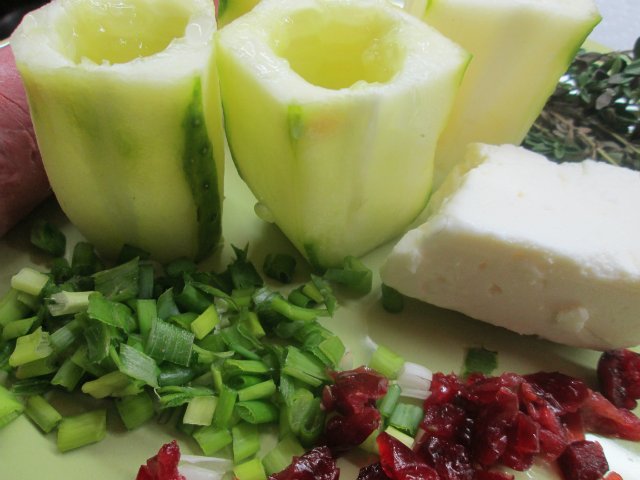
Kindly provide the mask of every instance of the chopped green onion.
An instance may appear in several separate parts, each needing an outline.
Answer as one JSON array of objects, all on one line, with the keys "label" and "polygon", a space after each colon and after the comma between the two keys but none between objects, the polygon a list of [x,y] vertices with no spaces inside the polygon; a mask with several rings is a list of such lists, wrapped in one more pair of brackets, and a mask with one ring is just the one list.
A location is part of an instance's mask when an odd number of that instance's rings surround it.
[{"label": "chopped green onion", "polygon": [[282,369],[282,373],[286,374],[314,387],[319,387],[324,382],[328,382],[329,378],[323,365],[310,356],[293,346],[288,346],[287,352]]},{"label": "chopped green onion", "polygon": [[211,299],[191,283],[187,282],[179,292],[174,292],[174,299],[176,303],[181,309],[199,314],[205,311],[211,304]]},{"label": "chopped green onion", "polygon": [[38,317],[34,316],[28,318],[19,320],[15,320],[6,325],[2,330],[2,339],[6,341],[6,340],[10,340],[27,335],[31,328],[38,319]]},{"label": "chopped green onion", "polygon": [[323,277],[328,281],[340,284],[345,286],[355,293],[362,295],[366,295],[371,291],[373,275],[371,269],[365,266],[363,262],[354,256],[348,256],[344,258],[342,268],[328,268]]},{"label": "chopped green onion", "polygon": [[465,356],[463,376],[465,378],[474,373],[481,373],[485,375],[490,375],[497,367],[497,352],[486,349],[483,347],[476,348],[468,348]]},{"label": "chopped green onion", "polygon": [[73,314],[86,311],[89,306],[89,298],[93,291],[75,292],[61,291],[51,295],[50,300],[54,303],[50,303],[48,306],[49,313],[53,316],[59,316]]},{"label": "chopped green onion", "polygon": [[130,395],[117,399],[115,403],[118,413],[127,430],[134,430],[148,421],[155,415],[154,405],[152,400],[146,392],[142,392],[136,395]]},{"label": "chopped green onion", "polygon": [[254,458],[250,460],[241,464],[237,465],[233,468],[233,472],[236,480],[268,480],[263,466],[259,458]]},{"label": "chopped green onion", "polygon": [[300,307],[307,308],[313,303],[312,299],[306,295],[302,291],[303,287],[302,286],[295,289],[290,292],[287,298],[289,302],[295,305]]},{"label": "chopped green onion", "polygon": [[22,336],[17,339],[15,348],[9,359],[9,365],[16,367],[47,357],[54,352],[49,340],[49,333],[44,332],[40,326],[31,334]]},{"label": "chopped green onion", "polygon": [[180,314],[180,312],[175,302],[173,292],[173,288],[169,288],[160,295],[157,300],[157,314],[160,319],[166,320],[172,316]]},{"label": "chopped green onion", "polygon": [[156,392],[159,396],[159,401],[161,408],[169,408],[179,406],[189,402],[193,398],[197,396],[208,396],[213,395],[214,391],[209,388],[201,387],[179,386],[168,386],[159,388]]},{"label": "chopped green onion", "polygon": [[238,398],[240,402],[269,398],[275,394],[277,390],[275,382],[271,379],[266,381],[245,387],[238,391]]},{"label": "chopped green onion", "polygon": [[[332,316],[334,312],[337,305],[337,301],[334,295],[330,285],[321,277],[311,274],[311,282],[315,287],[320,294],[322,299],[317,303],[324,303],[329,316]],[[306,293],[306,289],[302,291]]]},{"label": "chopped green onion", "polygon": [[164,266],[164,270],[167,275],[172,278],[177,278],[181,277],[185,274],[189,274],[193,273],[197,271],[197,267],[196,263],[192,260],[187,258],[179,258],[170,262]]},{"label": "chopped green onion", "polygon": [[24,318],[30,311],[30,309],[17,299],[20,293],[17,289],[10,288],[4,296],[0,300],[0,327],[2,327],[13,321]]},{"label": "chopped green onion", "polygon": [[203,311],[190,325],[190,329],[194,334],[196,339],[201,340],[214,329],[216,325],[220,322],[220,318],[214,304],[212,304]]},{"label": "chopped green onion", "polygon": [[16,290],[27,293],[34,296],[38,296],[49,281],[49,276],[30,267],[26,267],[21,269],[18,273],[12,276],[11,281],[11,287]]},{"label": "chopped green onion", "polygon": [[234,410],[237,398],[237,392],[227,386],[223,385],[219,393],[218,402],[214,414],[212,422],[213,425],[219,428],[228,428],[230,425]]},{"label": "chopped green onion", "polygon": [[251,311],[245,311],[242,316],[240,320],[239,331],[245,331],[254,338],[259,339],[264,337],[266,333],[262,325],[258,316],[255,312]]},{"label": "chopped green onion", "polygon": [[281,439],[276,446],[265,455],[262,460],[263,465],[267,474],[270,475],[281,471],[288,467],[291,462],[293,457],[302,455],[306,452],[293,434],[288,434]]},{"label": "chopped green onion", "polygon": [[397,429],[392,426],[387,426],[385,432],[398,440],[409,448],[413,448],[414,441],[413,437]]},{"label": "chopped green onion", "polygon": [[197,429],[192,435],[202,450],[205,455],[210,456],[227,446],[231,444],[233,440],[230,432],[228,429],[220,428],[213,426],[208,426]]},{"label": "chopped green onion", "polygon": [[414,437],[417,431],[418,427],[424,416],[423,410],[420,406],[404,403],[398,403],[389,419],[389,424],[397,429],[410,436]]},{"label": "chopped green onion", "polygon": [[88,359],[88,349],[86,344],[81,344],[78,348],[73,354],[70,358],[75,364],[95,377],[99,377],[106,373],[105,369],[99,365],[92,362]]},{"label": "chopped green onion", "polygon": [[264,283],[262,278],[258,273],[253,264],[247,260],[248,245],[244,250],[242,250],[232,245],[236,258],[228,267],[228,271],[233,285],[235,289],[254,287],[261,287]]},{"label": "chopped green onion", "polygon": [[49,356],[20,365],[19,365],[15,371],[15,377],[19,379],[25,379],[47,375],[56,371],[57,367],[55,359],[53,355]]},{"label": "chopped green onion", "polygon": [[56,226],[49,222],[42,219],[38,219],[32,224],[30,231],[30,241],[33,245],[50,254],[53,256],[63,256],[66,249],[66,237]]},{"label": "chopped green onion", "polygon": [[39,309],[41,301],[39,297],[20,291],[18,291],[17,300],[22,303],[30,309],[28,310],[36,311]]},{"label": "chopped green onion", "polygon": [[385,310],[390,313],[397,313],[401,312],[404,308],[404,296],[396,290],[383,283],[381,286],[381,299],[382,305]]},{"label": "chopped green onion", "polygon": [[63,363],[51,380],[51,384],[65,388],[68,392],[74,390],[80,380],[85,373],[84,369],[74,363],[71,358],[67,358]]},{"label": "chopped green onion", "polygon": [[229,386],[237,390],[242,390],[252,386],[263,382],[264,378],[259,376],[251,375],[238,375],[233,377],[228,378],[227,383]]},{"label": "chopped green onion", "polygon": [[87,360],[94,363],[99,363],[109,355],[109,349],[111,345],[112,334],[111,336],[112,329],[109,325],[99,322],[94,322],[86,328],[83,333],[86,342],[87,350]]},{"label": "chopped green onion", "polygon": [[26,379],[12,381],[11,390],[15,395],[20,396],[42,395],[43,394],[50,390],[49,379],[45,378],[30,378]]},{"label": "chopped green onion", "polygon": [[250,400],[248,401],[238,402],[235,406],[236,412],[241,419],[249,423],[256,424],[271,423],[276,422],[279,416],[278,410],[274,404],[259,400]]},{"label": "chopped green onion", "polygon": [[369,367],[375,370],[386,377],[393,380],[397,378],[404,365],[405,362],[403,358],[389,349],[381,345],[378,345],[369,362]]},{"label": "chopped green onion", "polygon": [[269,277],[286,284],[292,281],[296,265],[296,261],[295,258],[287,254],[277,253],[279,254],[267,254],[264,260],[263,267],[263,272]]},{"label": "chopped green onion", "polygon": [[170,364],[168,365],[163,365],[160,373],[158,377],[158,382],[159,386],[176,386],[185,385],[196,377],[197,371],[193,368]]},{"label": "chopped green onion", "polygon": [[314,354],[315,357],[319,359],[327,366],[331,368],[336,369],[340,363],[345,353],[346,349],[341,339],[337,336],[333,335],[323,340],[319,343],[309,348],[309,351]]},{"label": "chopped green onion", "polygon": [[57,443],[59,451],[64,452],[101,441],[106,435],[106,410],[96,410],[75,416],[63,418],[58,428]]},{"label": "chopped green onion", "polygon": [[211,425],[214,413],[217,409],[218,402],[218,398],[212,395],[207,396],[198,396],[191,399],[188,403],[183,419],[183,423],[194,425],[206,426]]},{"label": "chopped green onion", "polygon": [[320,316],[327,316],[328,312],[325,310],[299,307],[289,302],[280,294],[265,288],[257,291],[253,297],[258,313],[269,311],[277,312],[292,321],[311,321]]},{"label": "chopped green onion", "polygon": [[79,275],[90,275],[98,271],[103,269],[103,264],[97,256],[93,247],[90,243],[84,242],[78,242],[75,246],[73,251],[71,264],[73,272]]},{"label": "chopped green onion", "polygon": [[316,444],[324,429],[326,415],[322,406],[321,399],[318,397],[314,397],[312,401],[308,403],[307,410],[303,418],[300,426],[298,435],[303,445],[310,447]]},{"label": "chopped green onion", "polygon": [[256,454],[260,448],[260,440],[257,425],[251,424],[244,422],[240,422],[232,428],[232,435],[233,455],[234,463],[238,464]]},{"label": "chopped green onion", "polygon": [[84,383],[81,388],[82,392],[98,399],[105,398],[109,396],[124,396],[127,394],[138,394],[142,389],[142,382],[133,380],[127,375],[119,371],[112,371],[94,380]]},{"label": "chopped green onion", "polygon": [[79,336],[85,326],[80,316],[76,316],[73,320],[71,320],[50,335],[50,343],[56,353],[61,353],[73,344]]},{"label": "chopped green onion", "polygon": [[136,299],[136,311],[138,323],[138,327],[143,339],[147,339],[152,327],[153,320],[157,317],[157,310],[156,301],[153,299]]},{"label": "chopped green onion", "polygon": [[120,345],[119,355],[121,362],[119,366],[119,370],[132,378],[140,380],[144,382],[148,385],[155,388],[159,387],[158,382],[158,376],[160,371],[156,363],[153,358],[138,350],[126,344],[122,343]]},{"label": "chopped green onion", "polygon": [[432,372],[427,368],[421,365],[410,362],[406,362],[397,379],[397,383],[402,388],[402,396],[425,400],[428,396],[432,378]]},{"label": "chopped green onion", "polygon": [[25,412],[31,419],[43,432],[48,433],[52,431],[59,423],[62,419],[61,414],[48,402],[40,395],[29,396],[26,402]]},{"label": "chopped green onion", "polygon": [[386,418],[390,417],[395,409],[396,406],[401,395],[401,389],[399,385],[395,384],[391,384],[388,388],[387,392],[383,398],[379,401],[378,409],[381,415]]},{"label": "chopped green onion", "polygon": [[119,302],[135,298],[138,294],[139,259],[137,257],[125,263],[112,268],[96,272],[93,276],[96,291],[100,292],[106,298],[110,300]]},{"label": "chopped green onion", "polygon": [[23,412],[24,408],[23,404],[19,402],[11,392],[4,387],[0,385],[0,429],[15,419]]},{"label": "chopped green onion", "polygon": [[148,337],[145,349],[146,353],[159,362],[164,361],[168,361],[177,365],[188,366],[190,361],[193,347],[194,333],[158,319],[154,319],[152,323],[152,327]]},{"label": "chopped green onion", "polygon": [[154,286],[154,278],[155,272],[152,264],[148,263],[139,263],[138,282],[138,292],[137,299],[149,299],[153,298]]},{"label": "chopped green onion", "polygon": [[87,310],[89,317],[122,330],[128,333],[133,331],[137,326],[130,309],[125,304],[109,300],[98,292],[94,292],[89,295],[89,304]]},{"label": "chopped green onion", "polygon": [[271,373],[271,368],[265,363],[259,360],[244,360],[228,359],[223,363],[222,371],[225,378],[229,378],[241,375],[263,375]]}]

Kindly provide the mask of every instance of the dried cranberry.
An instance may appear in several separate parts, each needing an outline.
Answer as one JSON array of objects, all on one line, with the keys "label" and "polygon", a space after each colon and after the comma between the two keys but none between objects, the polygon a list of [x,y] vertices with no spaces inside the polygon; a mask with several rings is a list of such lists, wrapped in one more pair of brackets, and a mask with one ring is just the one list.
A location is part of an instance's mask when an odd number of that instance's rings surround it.
[{"label": "dried cranberry", "polygon": [[439,480],[437,472],[422,461],[419,458],[411,449],[393,437],[384,432],[377,437],[377,443],[380,454],[380,462],[383,469],[387,476],[394,480]]},{"label": "dried cranberry", "polygon": [[323,393],[323,405],[328,411],[335,410],[344,415],[348,415],[361,412],[364,408],[374,406],[376,401],[381,398],[386,394],[388,386],[388,380],[383,376],[368,367],[361,367],[352,370],[334,373],[334,384],[326,387]]},{"label": "dried cranberry", "polygon": [[449,440],[454,439],[467,418],[467,414],[463,408],[449,403],[443,404],[430,404],[425,407],[424,416],[421,426],[427,435]]},{"label": "dried cranberry", "polygon": [[436,470],[441,480],[472,480],[474,473],[470,460],[468,449],[464,446],[453,442],[449,440],[436,437],[428,437],[424,436],[418,444],[416,448],[416,452],[425,463]]},{"label": "dried cranberry", "polygon": [[326,443],[334,454],[338,454],[343,453],[359,445],[375,430],[380,426],[381,418],[379,411],[374,407],[366,407],[357,414],[345,415],[336,415],[330,418],[325,427],[325,439]]},{"label": "dried cranberry", "polygon": [[360,469],[359,474],[356,480],[390,480],[388,476],[384,472],[383,468],[379,462],[366,466]]},{"label": "dried cranberry", "polygon": [[581,409],[581,414],[586,430],[595,433],[636,441],[640,441],[640,419],[628,410],[624,409],[618,408],[598,392],[591,392],[591,395],[584,404]]},{"label": "dried cranberry", "polygon": [[322,446],[313,449],[303,455],[298,457],[294,457],[292,463],[284,470],[276,474],[269,476],[269,480],[337,480],[339,477],[339,470],[329,448]]},{"label": "dried cranberry", "polygon": [[487,405],[504,402],[506,398],[513,399],[513,395],[519,390],[519,387],[523,380],[521,376],[513,373],[505,373],[497,377],[479,378],[472,382],[468,382],[465,396],[472,402],[477,405]]},{"label": "dried cranberry", "polygon": [[600,480],[607,471],[609,467],[602,448],[598,442],[587,441],[585,440],[571,443],[559,458],[558,463],[563,474],[566,480]]},{"label": "dried cranberry", "polygon": [[430,394],[424,404],[426,408],[429,405],[436,405],[450,403],[460,394],[463,385],[455,374],[448,375],[438,372],[433,375],[430,387]]},{"label": "dried cranberry", "polygon": [[620,349],[616,350],[611,350],[603,353],[599,360],[597,370],[601,393],[616,406],[620,408],[633,409],[637,406],[636,400],[640,398],[640,355],[627,349]]},{"label": "dried cranberry", "polygon": [[580,380],[571,377],[558,372],[538,372],[524,377],[527,382],[539,388],[542,392],[542,396],[552,405],[560,410],[559,415],[576,412],[589,396],[589,390],[585,383]]},{"label": "dried cranberry", "polygon": [[178,465],[180,458],[180,449],[175,439],[169,443],[163,445],[159,450],[157,454],[146,461],[146,465],[141,465],[137,475],[136,480],[185,480],[185,477],[180,474],[178,470]]}]

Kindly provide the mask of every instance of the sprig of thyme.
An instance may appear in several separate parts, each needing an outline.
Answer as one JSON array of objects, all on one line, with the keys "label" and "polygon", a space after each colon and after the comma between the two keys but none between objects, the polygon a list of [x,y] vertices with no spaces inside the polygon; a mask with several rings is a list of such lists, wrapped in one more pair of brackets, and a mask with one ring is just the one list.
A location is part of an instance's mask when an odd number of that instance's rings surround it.
[{"label": "sprig of thyme", "polygon": [[580,51],[566,73],[560,80],[553,94],[523,142],[524,146],[557,161],[579,161],[589,158],[640,170],[640,37],[632,51],[601,53]]}]

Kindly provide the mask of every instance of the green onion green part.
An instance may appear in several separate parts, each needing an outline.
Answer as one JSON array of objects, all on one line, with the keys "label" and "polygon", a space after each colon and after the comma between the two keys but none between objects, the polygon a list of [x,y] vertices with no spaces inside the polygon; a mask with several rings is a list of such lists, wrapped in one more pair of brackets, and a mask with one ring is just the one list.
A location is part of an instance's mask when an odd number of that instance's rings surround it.
[{"label": "green onion green part", "polygon": [[39,395],[35,395],[27,398],[25,409],[25,412],[30,419],[45,433],[51,432],[59,423],[62,419],[61,414],[43,397]]},{"label": "green onion green part", "polygon": [[63,418],[58,427],[57,444],[59,451],[64,452],[101,441],[106,435],[106,410],[96,410],[75,416]]}]

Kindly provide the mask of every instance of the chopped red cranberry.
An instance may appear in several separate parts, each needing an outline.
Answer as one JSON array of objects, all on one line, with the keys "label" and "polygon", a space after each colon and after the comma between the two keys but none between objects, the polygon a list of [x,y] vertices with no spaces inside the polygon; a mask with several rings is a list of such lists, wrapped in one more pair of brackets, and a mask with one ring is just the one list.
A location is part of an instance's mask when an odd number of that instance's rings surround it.
[{"label": "chopped red cranberry", "polygon": [[380,463],[387,476],[393,480],[440,480],[437,472],[420,460],[416,454],[408,447],[390,435],[383,431],[377,438],[377,442],[380,454]]},{"label": "chopped red cranberry", "polygon": [[585,383],[580,380],[574,378],[557,372],[540,372],[535,374],[525,375],[525,380],[542,391],[541,395],[551,404],[560,410],[560,415],[576,412],[585,401],[589,395],[589,390]]},{"label": "chopped red cranberry", "polygon": [[563,474],[566,480],[600,480],[609,469],[602,447],[598,442],[587,441],[586,440],[571,443],[559,458],[558,463]]},{"label": "chopped red cranberry", "polygon": [[294,457],[292,463],[284,470],[276,474],[269,476],[269,480],[338,480],[339,476],[339,470],[329,448],[322,446],[313,449],[303,455],[298,457]]},{"label": "chopped red cranberry", "polygon": [[624,439],[636,441],[640,441],[640,419],[628,410],[618,408],[599,393],[591,391],[591,395],[583,405],[581,409],[581,414],[586,430],[591,432]]},{"label": "chopped red cranberry", "polygon": [[472,480],[474,477],[474,471],[471,465],[468,449],[462,445],[446,439],[439,438],[435,437],[423,437],[416,448],[416,452],[425,463],[435,469],[441,480]]},{"label": "chopped red cranberry", "polygon": [[353,370],[338,372],[333,374],[334,384],[326,387],[323,393],[323,405],[328,411],[335,410],[344,415],[349,415],[355,413],[359,413],[363,408],[374,406],[376,401],[381,398],[386,394],[388,386],[388,379],[368,367],[360,367]]},{"label": "chopped red cranberry", "polygon": [[360,469],[359,474],[356,480],[390,480],[389,477],[385,474],[380,462],[378,462],[373,464],[366,466]]},{"label": "chopped red cranberry", "polygon": [[457,436],[460,429],[466,421],[467,414],[463,408],[449,403],[443,404],[430,404],[425,406],[424,413],[424,417],[421,426],[427,435],[436,437],[447,440],[452,440]]},{"label": "chopped red cranberry", "polygon": [[430,395],[424,402],[425,407],[429,405],[436,405],[449,403],[453,402],[454,398],[459,396],[463,385],[455,374],[446,375],[442,373],[438,372],[433,375],[430,388]]},{"label": "chopped red cranberry", "polygon": [[157,454],[146,461],[146,465],[141,465],[137,475],[136,480],[185,480],[185,477],[180,474],[178,470],[178,465],[180,458],[180,449],[175,439],[171,442],[163,445],[159,450]]},{"label": "chopped red cranberry", "polygon": [[379,427],[381,420],[380,412],[374,407],[366,407],[357,414],[345,415],[336,415],[330,418],[325,427],[325,441],[334,454],[340,454],[350,450],[364,442],[371,433]]},{"label": "chopped red cranberry", "polygon": [[619,408],[634,409],[637,404],[636,400],[640,398],[640,355],[627,349],[610,350],[603,353],[599,360],[597,370],[600,385],[600,389],[604,396]]}]

